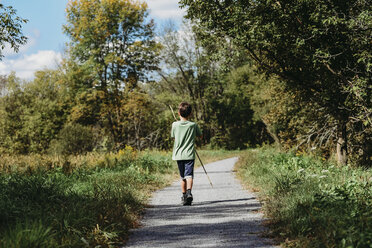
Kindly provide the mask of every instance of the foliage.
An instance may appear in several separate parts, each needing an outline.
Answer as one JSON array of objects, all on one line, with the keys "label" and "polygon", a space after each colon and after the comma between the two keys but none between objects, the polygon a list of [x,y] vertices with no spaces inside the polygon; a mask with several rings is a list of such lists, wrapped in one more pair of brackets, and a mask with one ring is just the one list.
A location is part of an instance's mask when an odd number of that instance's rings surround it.
[{"label": "foliage", "polygon": [[2,153],[5,149],[5,151],[13,153],[23,153],[27,150],[28,140],[26,135],[22,132],[23,124],[24,110],[25,100],[24,93],[21,87],[21,83],[20,79],[16,78],[14,73],[7,77],[6,82],[6,88],[7,94],[0,99],[0,109],[2,118],[0,120],[1,129],[0,127],[1,146]]},{"label": "foliage", "polygon": [[254,80],[257,79],[257,73],[250,64],[234,69],[232,68],[230,73],[226,73],[225,77],[226,85],[219,98],[211,99],[209,104],[211,105],[213,116],[209,125],[214,129],[214,136],[211,140],[211,145],[228,149],[234,149],[252,147],[263,143],[270,140],[263,123],[260,119],[254,117],[254,105],[251,104],[252,100],[252,89],[255,82]]},{"label": "foliage", "polygon": [[55,138],[66,121],[69,110],[68,102],[65,96],[67,90],[64,86],[61,79],[61,72],[57,70],[44,70],[35,73],[35,79],[30,83],[24,86],[25,101],[28,102],[23,107],[25,108],[24,115],[23,131],[26,133],[29,141],[28,152],[45,152],[49,146],[51,140]]},{"label": "foliage", "polygon": [[16,15],[16,10],[11,6],[5,6],[0,3],[0,60],[4,56],[2,51],[8,43],[13,50],[17,52],[19,48],[19,46],[25,44],[28,38],[22,34],[21,27],[22,24],[27,22],[27,20],[20,17]]},{"label": "foliage", "polygon": [[[157,123],[159,111],[158,105],[143,91],[142,92],[138,90],[139,91],[134,91],[128,94],[128,98],[122,105],[123,115],[125,116],[124,120],[121,124],[122,128],[124,129],[123,133],[127,134],[125,141],[126,144],[136,147],[139,151],[149,147],[156,148],[160,147],[159,140],[159,134],[162,127]],[[166,126],[167,130],[169,128]]]},{"label": "foliage", "polygon": [[[355,0],[346,2],[302,1],[283,2],[279,1],[220,1],[180,0],[182,6],[187,7],[188,17],[194,20],[211,31],[228,37],[245,48],[250,56],[262,70],[269,74],[275,74],[282,78],[286,84],[286,90],[293,91],[300,95],[305,104],[319,105],[325,117],[334,120],[325,124],[330,128],[320,128],[318,136],[322,137],[324,133],[335,132],[333,142],[337,144],[338,158],[340,163],[346,163],[348,133],[352,136],[370,133],[372,108],[371,93],[371,51],[370,47],[371,17],[371,7],[368,1]],[[352,150],[364,154],[369,151],[371,144],[367,138],[367,148]],[[323,119],[317,120],[314,126],[321,126]],[[357,148],[361,143],[351,143],[351,148]]]},{"label": "foliage", "polygon": [[5,94],[5,90],[7,85],[7,78],[9,78],[5,75],[0,75],[0,97],[1,97]]},{"label": "foliage", "polygon": [[[176,163],[171,161],[171,154],[167,152],[153,151],[138,152],[128,146],[116,153],[90,153],[86,155],[68,156],[64,158],[47,155],[11,156],[0,155],[0,247],[81,247],[85,246],[94,247],[115,247],[123,245],[127,237],[129,228],[137,226],[139,216],[143,211],[151,192],[172,182],[175,178],[177,169]],[[205,162],[228,157],[234,153],[222,151],[201,151],[200,154]]]},{"label": "foliage", "polygon": [[50,245],[54,247],[67,246],[83,246],[88,243],[90,247],[100,245],[106,247],[123,242],[128,231],[135,223],[134,214],[139,214],[144,205],[147,194],[152,187],[157,187],[167,182],[166,175],[175,173],[169,156],[157,155],[153,158],[149,155],[135,155],[134,151],[128,147],[127,149],[106,157],[101,161],[96,159],[89,168],[82,165],[64,174],[60,167],[43,171],[35,168],[25,172],[28,174],[12,173],[8,175],[2,173],[0,194],[1,200],[1,222],[0,231],[7,235],[1,235],[0,243],[4,246],[8,244],[15,247],[20,244],[25,247],[35,246],[46,247]]},{"label": "foliage", "polygon": [[[229,71],[246,63],[238,48],[225,39],[209,34],[200,27],[191,23],[184,23],[182,31],[176,31],[172,25],[165,26],[160,41],[164,47],[162,51],[162,62],[167,69],[158,72],[161,77],[161,81],[151,86],[150,94],[154,94],[155,99],[163,104],[164,111],[171,105],[176,106],[182,101],[189,101],[193,107],[192,119],[200,125],[203,131],[203,144],[209,143],[214,147],[220,147],[228,149],[235,149],[257,144],[262,142],[261,136],[262,125],[255,123],[252,119],[253,113],[250,107],[249,96],[235,80],[240,80],[239,76],[234,77]],[[202,40],[202,36],[209,41]]]},{"label": "foliage", "polygon": [[77,154],[83,154],[87,152],[92,151],[94,146],[94,138],[91,129],[83,126],[79,124],[67,124],[62,128],[58,134],[56,139],[52,141],[50,146],[49,151],[56,154],[66,155]]},{"label": "foliage", "polygon": [[0,136],[2,139],[0,146],[5,152],[14,153],[45,152],[48,148],[51,141],[55,137],[66,121],[69,110],[68,99],[66,96],[66,89],[61,82],[61,75],[59,71],[55,70],[44,70],[36,73],[35,78],[32,82],[24,83],[13,74],[7,76],[6,93],[0,100],[0,109],[3,118],[0,122]]},{"label": "foliage", "polygon": [[[288,91],[285,83],[277,77],[270,77],[258,72],[255,67],[250,67],[243,82],[246,86],[250,99],[251,107],[254,112],[254,118],[262,121],[270,135],[275,141],[278,146],[288,150],[294,148],[299,151],[310,153],[315,153],[324,157],[330,157],[335,137],[335,130],[328,126],[333,124],[334,120],[327,116],[319,105],[315,103],[308,103],[302,100],[302,96],[300,92],[293,90]],[[324,132],[324,129],[329,130],[329,132]],[[320,119],[322,122],[318,123]]]},{"label": "foliage", "polygon": [[[86,82],[85,90],[80,96],[79,105],[74,109],[75,114],[86,113],[94,113],[93,119],[89,119],[107,130],[112,136],[117,147],[121,147],[123,142],[122,137],[126,136],[121,124],[125,121],[122,117],[123,104],[129,92],[136,88],[139,82],[147,81],[149,73],[157,68],[157,57],[159,46],[154,40],[153,31],[154,22],[147,19],[148,12],[146,4],[128,0],[70,0],[67,7],[67,23],[64,27],[64,32],[71,38],[70,49],[71,58],[77,70],[87,70],[93,77]],[[94,101],[98,96],[99,104]],[[84,98],[93,100],[86,102]],[[99,122],[94,120],[98,117]]]},{"label": "foliage", "polygon": [[208,124],[210,120],[210,108],[208,99],[216,97],[221,88],[221,83],[217,81],[217,67],[215,62],[208,59],[206,54],[198,43],[196,35],[193,31],[190,23],[184,23],[182,32],[177,32],[172,25],[165,26],[160,37],[160,41],[163,46],[162,53],[161,52],[163,66],[167,69],[158,72],[162,80],[154,86],[156,97],[158,101],[164,104],[165,108],[169,108],[168,104],[176,106],[182,101],[187,101],[191,103],[193,107],[192,117],[201,127],[203,131],[203,136],[205,142],[209,142],[211,136],[210,132],[210,128]]},{"label": "foliage", "polygon": [[129,90],[134,87],[138,79],[145,79],[145,75],[146,71],[154,69],[154,65],[156,52],[156,44],[153,38],[152,30],[154,26],[152,22],[146,23],[147,12],[147,8],[146,4],[123,0],[106,0],[100,1],[72,0],[68,2],[67,11],[67,25],[64,26],[64,31],[72,40],[71,44],[72,52],[80,62],[90,64],[95,72],[101,88],[105,91],[107,86],[114,90],[118,90],[126,83]]},{"label": "foliage", "polygon": [[287,153],[280,153],[273,149],[249,150],[240,162],[239,173],[245,183],[259,190],[261,199],[265,199],[264,209],[269,219],[274,235],[283,239],[285,247],[370,247],[372,243],[372,211],[372,186],[371,182],[372,174],[370,169],[355,168],[348,166],[338,167],[332,164],[314,158]]}]

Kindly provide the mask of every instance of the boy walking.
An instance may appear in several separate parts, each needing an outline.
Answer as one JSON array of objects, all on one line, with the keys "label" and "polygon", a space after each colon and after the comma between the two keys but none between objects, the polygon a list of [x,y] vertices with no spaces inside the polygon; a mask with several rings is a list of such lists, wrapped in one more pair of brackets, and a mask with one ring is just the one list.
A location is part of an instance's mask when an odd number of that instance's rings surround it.
[{"label": "boy walking", "polygon": [[177,161],[181,179],[181,189],[183,194],[182,201],[183,205],[191,205],[193,198],[191,191],[192,189],[194,173],[195,149],[195,137],[198,136],[198,137],[202,135],[201,131],[197,124],[188,120],[191,115],[192,109],[191,105],[186,102],[182,102],[179,106],[178,113],[180,117],[180,121],[173,122],[172,127],[171,133],[171,137],[175,138],[172,159]]}]

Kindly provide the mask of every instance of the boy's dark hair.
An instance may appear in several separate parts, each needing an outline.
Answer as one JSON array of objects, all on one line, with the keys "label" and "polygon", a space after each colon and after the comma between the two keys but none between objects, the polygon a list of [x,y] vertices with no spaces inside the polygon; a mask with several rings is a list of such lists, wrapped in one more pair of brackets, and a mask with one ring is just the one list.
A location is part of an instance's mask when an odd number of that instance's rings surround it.
[{"label": "boy's dark hair", "polygon": [[191,105],[189,103],[185,102],[181,102],[179,106],[179,111],[181,116],[185,118],[189,117],[191,113],[192,109]]}]

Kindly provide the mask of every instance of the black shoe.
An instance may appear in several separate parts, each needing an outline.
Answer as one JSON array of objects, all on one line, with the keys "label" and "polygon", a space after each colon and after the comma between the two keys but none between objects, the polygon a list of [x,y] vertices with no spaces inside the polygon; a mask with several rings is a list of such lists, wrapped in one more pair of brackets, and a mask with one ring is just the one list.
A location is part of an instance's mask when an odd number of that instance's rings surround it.
[{"label": "black shoe", "polygon": [[181,201],[182,205],[186,205],[187,201],[186,203],[186,194],[185,192],[181,198]]},{"label": "black shoe", "polygon": [[192,201],[193,201],[193,197],[191,193],[192,192],[188,190],[186,194],[186,195],[185,199],[186,198],[184,206],[185,205],[191,205]]}]

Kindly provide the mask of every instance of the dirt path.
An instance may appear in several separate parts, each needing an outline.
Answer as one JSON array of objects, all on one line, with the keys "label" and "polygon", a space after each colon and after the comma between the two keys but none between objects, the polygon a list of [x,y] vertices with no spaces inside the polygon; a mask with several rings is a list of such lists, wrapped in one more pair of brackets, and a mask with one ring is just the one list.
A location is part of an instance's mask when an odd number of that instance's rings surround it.
[{"label": "dirt path", "polygon": [[243,189],[234,176],[233,168],[238,158],[232,158],[205,165],[214,187],[212,189],[201,167],[195,171],[194,187],[193,191],[194,201],[192,206],[182,206],[180,188],[178,180],[172,185],[155,193],[150,203],[152,207],[148,209],[143,220],[141,228],[133,230],[126,247],[141,247],[145,248],[158,247],[223,247],[227,248],[248,247],[274,247],[270,241],[259,236],[264,229],[262,225],[262,214],[258,212],[261,206],[253,194]]}]

